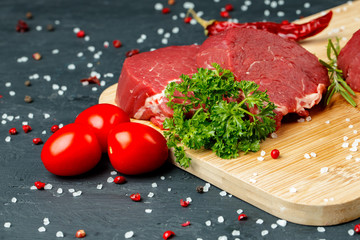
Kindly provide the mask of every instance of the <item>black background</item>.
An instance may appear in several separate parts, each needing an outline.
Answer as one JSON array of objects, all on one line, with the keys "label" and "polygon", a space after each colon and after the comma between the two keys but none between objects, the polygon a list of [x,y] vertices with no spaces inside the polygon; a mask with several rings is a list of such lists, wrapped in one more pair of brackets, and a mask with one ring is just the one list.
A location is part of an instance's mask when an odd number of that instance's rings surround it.
[{"label": "black background", "polygon": [[[231,239],[237,239],[232,234],[232,230],[240,230],[239,239],[357,239],[347,233],[358,221],[325,228],[326,232],[318,232],[317,227],[305,226],[289,223],[284,227],[270,228],[278,219],[234,197],[220,195],[221,189],[212,186],[208,193],[198,194],[195,188],[205,182],[169,164],[155,172],[144,176],[127,176],[128,182],[122,186],[106,182],[113,170],[105,154],[100,163],[92,172],[82,176],[70,178],[57,177],[46,171],[40,159],[42,145],[32,145],[33,137],[40,137],[45,141],[51,135],[50,127],[55,124],[70,124],[80,112],[90,106],[96,104],[102,91],[117,81],[127,51],[136,48],[145,51],[166,46],[161,41],[164,36],[157,33],[159,27],[172,34],[167,45],[201,44],[206,38],[200,25],[185,24],[179,14],[187,12],[183,5],[184,1],[177,0],[170,13],[165,15],[154,9],[155,2],[167,6],[167,1],[131,0],[88,1],[60,0],[0,0],[0,118],[0,239],[55,239],[56,231],[62,231],[67,239],[73,238],[77,229],[84,229],[87,234],[86,239],[125,239],[124,234],[129,231],[134,231],[133,239],[162,239],[163,231],[170,230],[175,232],[175,239],[218,239],[221,235]],[[236,9],[230,14],[241,22],[268,20],[272,21],[293,20],[339,5],[348,1],[323,0],[309,1],[310,7],[306,8],[306,1],[278,1],[277,8],[272,8],[267,1],[223,1],[201,0],[193,1],[196,11],[203,11],[206,19],[221,19],[218,12],[228,3],[232,3]],[[91,70],[100,73],[105,86],[91,85],[83,87],[79,80],[90,76]],[[24,33],[15,32],[15,25],[20,18],[28,22],[31,31]],[[53,189],[41,191],[29,189],[38,180],[52,184]],[[77,27],[85,31],[91,40],[78,39],[72,30]],[[237,209],[241,209],[250,217],[246,222],[237,222]],[[132,202],[128,195],[139,191],[143,198],[143,202]],[[25,120],[34,130],[26,135],[20,127]],[[15,126],[19,132],[7,143],[8,130]],[[180,207],[179,200],[191,197],[191,205],[186,208]],[[68,87],[62,96],[57,90],[53,90],[53,84]],[[68,191],[69,187],[83,192],[81,196],[73,197]],[[38,232],[46,216],[50,221],[43,233]],[[116,38],[123,42],[122,48],[116,49],[111,45]],[[23,83],[37,73],[39,78],[31,80],[32,86],[26,87]],[[30,56],[37,51],[44,57],[37,62]],[[32,103],[24,103],[25,94],[34,98]],[[143,43],[136,43],[141,34],[148,36]],[[32,12],[34,17],[30,21],[24,17],[27,12]],[[17,60],[25,55],[29,60],[20,64]],[[55,30],[50,32],[45,29],[48,24],[54,25]],[[102,54],[98,60],[92,56],[100,50]],[[191,225],[187,227],[180,226],[184,221],[190,221]],[[68,64],[75,64],[76,70],[68,70]],[[172,33],[173,27],[179,27],[179,34]],[[11,228],[2,227],[5,222],[11,222]],[[63,188],[64,194],[57,194],[57,188]],[[217,222],[219,215],[226,220],[222,223]],[[249,3],[248,8],[245,12],[240,7]],[[262,238],[262,230],[269,230],[268,234]],[[256,224],[257,219],[264,219],[264,224]],[[270,10],[270,16],[263,16],[266,9]],[[95,46],[95,52],[88,51],[89,46]],[[105,41],[111,43],[107,49],[103,45]],[[100,183],[104,184],[101,190],[95,188]],[[44,80],[45,75],[50,75],[51,81]],[[108,73],[112,73],[115,77],[103,77]],[[212,222],[211,226],[204,225],[207,220]],[[145,213],[145,209],[152,209],[152,213]],[[279,10],[285,15],[278,18]],[[149,192],[155,193],[153,197],[148,197]],[[10,202],[13,197],[17,199],[16,203]],[[50,114],[49,118],[44,118],[44,113]],[[51,53],[58,48],[59,54]],[[84,53],[82,57],[76,56],[80,52]],[[14,91],[16,95],[10,96],[10,91]],[[92,69],[86,66],[92,62]],[[178,20],[173,20],[174,15],[178,16]],[[38,25],[42,27],[41,31],[37,30]]]}]

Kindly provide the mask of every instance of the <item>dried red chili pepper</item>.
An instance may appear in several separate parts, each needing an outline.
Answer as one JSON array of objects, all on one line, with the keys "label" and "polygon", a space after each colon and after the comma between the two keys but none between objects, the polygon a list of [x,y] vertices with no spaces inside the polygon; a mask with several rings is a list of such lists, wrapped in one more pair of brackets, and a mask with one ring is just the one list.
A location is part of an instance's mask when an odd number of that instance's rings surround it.
[{"label": "dried red chili pepper", "polygon": [[172,231],[168,230],[169,231],[165,231],[163,234],[163,239],[167,240],[168,239],[169,239],[176,234]]},{"label": "dried red chili pepper", "polygon": [[192,17],[188,16],[184,18],[184,22],[186,23],[190,23],[192,19]]},{"label": "dried red chili pepper", "polygon": [[90,84],[96,84],[100,85],[100,80],[95,76],[91,77],[85,79],[81,79],[80,82],[88,82]]},{"label": "dried red chili pepper", "polygon": [[238,216],[238,220],[240,221],[247,220],[247,218],[248,218],[246,214],[241,214]]},{"label": "dried red chili pepper", "polygon": [[78,38],[84,38],[85,36],[85,31],[81,30],[76,33],[76,34]]},{"label": "dried red chili pepper", "polygon": [[126,57],[130,57],[139,53],[140,52],[139,49],[133,49],[131,50],[127,52],[126,52],[125,56],[126,54]]},{"label": "dried red chili pepper", "polygon": [[189,9],[189,13],[203,26],[205,30],[205,34],[211,36],[232,28],[249,28],[263,30],[276,34],[283,38],[298,41],[302,40],[315,35],[319,33],[326,28],[329,24],[332,18],[332,11],[330,11],[326,14],[310,21],[305,23],[301,24],[290,23],[289,21],[284,21],[280,23],[270,22],[260,22],[238,23],[223,21],[211,20],[207,21],[197,16],[193,9]]},{"label": "dried red chili pepper", "polygon": [[180,205],[183,207],[188,207],[190,203],[189,201],[184,201],[182,198],[180,201]]},{"label": "dried red chili pepper", "polygon": [[29,31],[29,28],[26,22],[22,20],[19,20],[16,26],[16,31],[19,32],[25,32]]},{"label": "dried red chili pepper", "polygon": [[46,184],[40,181],[35,181],[37,182],[34,182],[35,187],[39,190],[43,190]]},{"label": "dried red chili pepper", "polygon": [[117,184],[122,184],[126,182],[126,178],[122,176],[118,176],[114,178],[113,182]]},{"label": "dried red chili pepper", "polygon": [[131,200],[136,201],[137,202],[141,200],[141,197],[139,193],[135,193],[137,194],[131,194],[130,196]]},{"label": "dried red chili pepper", "polygon": [[33,142],[35,145],[39,145],[39,144],[43,143],[41,139],[42,138],[33,138]]},{"label": "dried red chili pepper", "polygon": [[190,225],[190,221],[187,221],[183,223],[182,222],[181,226],[185,227]]},{"label": "dried red chili pepper", "polygon": [[121,41],[119,40],[114,40],[113,42],[113,46],[116,48],[120,48],[122,45]]},{"label": "dried red chili pepper", "polygon": [[17,132],[16,128],[13,128],[9,129],[9,134],[12,135],[16,135],[17,133]]},{"label": "dried red chili pepper", "polygon": [[220,12],[220,16],[224,18],[230,18],[230,15],[228,11],[225,10]]},{"label": "dried red chili pepper", "polygon": [[57,125],[53,125],[51,128],[51,132],[55,133],[58,129],[59,131],[59,126]]}]

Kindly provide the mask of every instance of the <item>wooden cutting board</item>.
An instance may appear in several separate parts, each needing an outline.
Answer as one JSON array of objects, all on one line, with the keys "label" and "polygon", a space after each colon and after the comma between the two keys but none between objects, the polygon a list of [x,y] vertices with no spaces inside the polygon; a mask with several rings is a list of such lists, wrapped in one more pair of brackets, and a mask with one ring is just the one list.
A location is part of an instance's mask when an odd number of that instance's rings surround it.
[{"label": "wooden cutting board", "polygon": [[[205,150],[187,150],[187,154],[192,160],[191,166],[185,170],[243,200],[263,210],[280,218],[296,223],[308,225],[334,225],[353,220],[360,216],[360,145],[358,151],[351,146],[355,142],[360,141],[360,118],[359,107],[353,108],[337,95],[325,109],[317,107],[310,111],[311,120],[302,122],[297,119],[284,123],[277,133],[278,137],[274,139],[269,138],[261,144],[261,150],[265,151],[264,160],[259,161],[260,152],[241,155],[238,159],[226,160],[218,158],[212,152]],[[360,28],[360,0],[349,4],[342,5],[333,9],[334,15],[329,27],[320,34],[300,43],[307,49],[322,59],[326,60],[326,51],[327,39],[341,37],[341,47],[349,40],[353,33]],[[99,103],[114,103],[117,83],[107,89],[100,95]],[[273,148],[279,149],[281,153],[280,157],[274,160],[270,157],[270,153]],[[320,13],[297,22],[303,22],[320,15]],[[357,94],[356,101],[360,105],[360,94]],[[136,120],[140,122],[151,126],[150,122]]]}]

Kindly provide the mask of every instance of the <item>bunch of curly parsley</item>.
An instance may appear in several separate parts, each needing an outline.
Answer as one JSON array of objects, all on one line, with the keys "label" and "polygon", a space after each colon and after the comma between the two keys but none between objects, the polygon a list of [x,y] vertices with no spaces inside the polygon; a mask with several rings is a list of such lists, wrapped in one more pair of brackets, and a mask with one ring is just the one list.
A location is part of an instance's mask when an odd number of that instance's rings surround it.
[{"label": "bunch of curly parsley", "polygon": [[191,159],[185,155],[184,146],[191,149],[199,149],[203,147],[206,149],[211,149],[220,157],[226,159],[238,157],[240,151],[246,153],[250,151],[257,152],[260,148],[260,141],[265,139],[269,134],[275,131],[275,114],[273,110],[277,107],[269,101],[269,97],[266,92],[262,92],[258,90],[259,86],[255,83],[250,81],[235,81],[232,71],[222,69],[218,64],[213,63],[214,70],[199,68],[197,72],[190,77],[186,75],[181,76],[182,82],[170,82],[165,90],[165,96],[169,99],[168,106],[174,110],[174,114],[172,118],[167,118],[163,125],[165,129],[169,129],[164,133],[167,140],[168,147],[174,148],[175,152],[176,161],[185,168],[189,166]]}]

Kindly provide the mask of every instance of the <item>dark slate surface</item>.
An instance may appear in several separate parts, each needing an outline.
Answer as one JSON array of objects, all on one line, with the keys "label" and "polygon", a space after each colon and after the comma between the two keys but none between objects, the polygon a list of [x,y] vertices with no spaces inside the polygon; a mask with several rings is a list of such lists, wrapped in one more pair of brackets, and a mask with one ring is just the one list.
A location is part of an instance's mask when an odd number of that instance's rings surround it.
[{"label": "dark slate surface", "polygon": [[[32,145],[33,137],[41,137],[44,141],[51,135],[50,128],[53,124],[67,124],[73,122],[77,114],[86,108],[97,103],[100,93],[107,87],[115,83],[120,73],[125,52],[134,48],[144,51],[165,46],[160,42],[163,37],[156,32],[159,27],[172,34],[167,45],[182,45],[202,42],[205,38],[199,25],[185,24],[179,16],[176,21],[171,18],[187,11],[183,7],[184,1],[177,0],[170,13],[165,15],[153,8],[158,1],[166,7],[167,1],[131,0],[78,1],[70,0],[15,0],[1,0],[0,5],[0,122],[0,239],[55,239],[56,231],[62,231],[67,239],[73,238],[77,229],[84,229],[87,234],[86,239],[125,239],[125,232],[134,231],[133,239],[160,239],[165,230],[175,231],[176,239],[358,239],[357,235],[350,236],[348,232],[358,221],[325,228],[326,232],[319,232],[317,228],[289,223],[284,227],[271,228],[278,219],[234,197],[220,195],[221,189],[212,186],[208,193],[198,194],[195,188],[205,182],[169,164],[155,172],[144,176],[128,176],[128,182],[122,186],[106,182],[113,170],[105,154],[97,168],[85,175],[72,178],[63,178],[55,176],[46,171],[40,159],[42,145]],[[227,3],[233,3],[236,9],[231,14],[242,22],[269,20],[273,21],[290,20],[309,15],[346,2],[338,0],[319,0],[310,2],[310,7],[306,7],[306,1],[278,1],[275,9],[269,5],[270,1],[203,1],[195,1],[197,11],[204,11],[204,19],[219,18],[219,10]],[[93,70],[99,73],[106,86],[91,85],[82,87],[79,80],[88,77]],[[15,31],[15,25],[20,18],[26,20],[31,28],[29,32],[21,34]],[[52,184],[53,189],[41,191],[29,189],[38,180]],[[89,41],[77,38],[72,29],[76,27],[83,29],[91,37]],[[240,208],[250,217],[246,222],[237,222],[237,212]],[[129,195],[138,191],[143,197],[143,202],[131,202]],[[15,126],[20,132],[7,143],[8,130]],[[21,128],[22,122],[28,122],[34,130],[26,135]],[[179,199],[192,198],[191,206],[185,208],[180,206]],[[123,47],[116,49],[110,45],[115,38],[123,41]],[[67,191],[72,188],[83,191],[81,196],[75,198]],[[43,60],[36,61],[31,57],[36,51],[43,55]],[[146,34],[147,38],[143,43],[136,43],[141,34]],[[24,103],[24,95],[31,95],[33,103]],[[52,32],[46,31],[47,24],[53,24],[56,29]],[[61,96],[55,87],[68,87]],[[25,19],[25,13],[31,11],[34,18],[30,20]],[[190,220],[191,225],[185,228],[179,224]],[[32,86],[26,88],[24,81],[31,79]],[[21,63],[17,61],[24,56],[28,57],[28,61]],[[68,64],[75,64],[76,70],[68,70]],[[233,230],[240,230],[240,236],[232,236]],[[179,34],[172,33],[173,27],[179,27]],[[110,42],[109,49],[102,46],[106,40]],[[100,50],[102,54],[98,60],[93,57]],[[11,222],[11,228],[3,227],[4,222]],[[266,9],[270,10],[270,17],[263,16]],[[49,218],[50,224],[44,225],[43,218]],[[241,6],[249,3],[248,10],[242,10]],[[37,231],[40,226],[47,228],[45,232]],[[95,47],[94,53],[88,50],[89,45]],[[268,234],[262,238],[263,230],[268,230]],[[96,188],[98,184],[103,184],[101,191]],[[276,16],[279,11],[284,13],[283,17]],[[107,73],[112,73],[115,77],[105,77]],[[51,77],[50,82],[43,78],[47,75]],[[57,193],[58,188],[64,189],[62,194]],[[263,219],[263,224],[257,224],[258,219]],[[152,213],[146,213],[144,209],[151,209]],[[204,223],[211,220],[211,227]],[[59,54],[51,53],[58,48]],[[217,221],[222,215],[224,222]],[[18,202],[11,202],[15,196]],[[84,56],[77,56],[81,51]],[[93,67],[86,67],[91,62]],[[155,196],[149,197],[151,191]],[[44,114],[50,114],[47,119]]]}]

